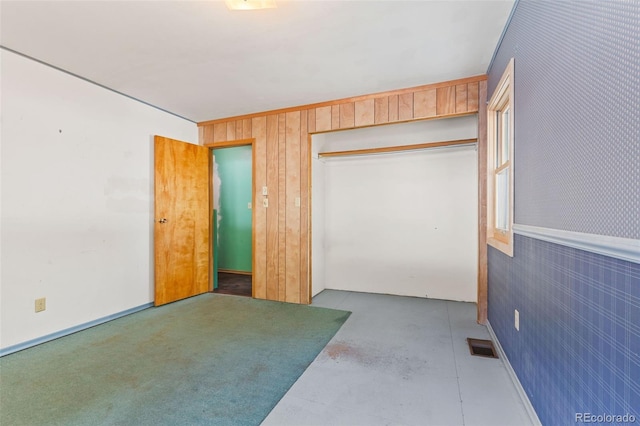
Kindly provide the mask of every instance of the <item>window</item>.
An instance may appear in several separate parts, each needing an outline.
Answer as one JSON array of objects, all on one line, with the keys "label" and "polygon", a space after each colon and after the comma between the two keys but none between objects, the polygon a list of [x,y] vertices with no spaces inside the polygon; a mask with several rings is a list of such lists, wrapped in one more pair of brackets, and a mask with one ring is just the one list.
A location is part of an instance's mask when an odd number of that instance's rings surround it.
[{"label": "window", "polygon": [[487,109],[488,117],[487,125],[488,133],[488,140],[487,199],[488,203],[487,222],[487,243],[513,257],[513,138],[514,132],[513,95],[514,87],[513,82],[514,60],[511,59],[489,102]]}]

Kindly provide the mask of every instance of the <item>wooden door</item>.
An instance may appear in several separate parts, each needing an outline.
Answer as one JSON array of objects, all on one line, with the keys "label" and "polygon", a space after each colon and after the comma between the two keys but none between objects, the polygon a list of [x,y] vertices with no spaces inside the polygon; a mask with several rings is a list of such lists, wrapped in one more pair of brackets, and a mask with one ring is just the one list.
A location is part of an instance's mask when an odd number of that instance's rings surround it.
[{"label": "wooden door", "polygon": [[210,251],[212,250],[210,238],[209,199],[210,153],[208,148],[155,135],[155,216],[154,239],[155,277],[155,306],[161,305],[206,292],[210,290]]}]

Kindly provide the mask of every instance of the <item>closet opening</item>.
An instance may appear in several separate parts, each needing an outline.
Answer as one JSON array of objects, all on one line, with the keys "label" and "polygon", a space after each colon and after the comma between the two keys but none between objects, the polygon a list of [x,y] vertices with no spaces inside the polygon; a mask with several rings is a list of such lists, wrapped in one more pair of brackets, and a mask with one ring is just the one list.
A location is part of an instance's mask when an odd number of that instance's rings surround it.
[{"label": "closet opening", "polygon": [[477,302],[478,248],[478,227],[477,116],[464,116],[439,120],[396,124],[360,129],[314,134],[310,143],[312,192],[312,296],[327,289],[472,302]]}]

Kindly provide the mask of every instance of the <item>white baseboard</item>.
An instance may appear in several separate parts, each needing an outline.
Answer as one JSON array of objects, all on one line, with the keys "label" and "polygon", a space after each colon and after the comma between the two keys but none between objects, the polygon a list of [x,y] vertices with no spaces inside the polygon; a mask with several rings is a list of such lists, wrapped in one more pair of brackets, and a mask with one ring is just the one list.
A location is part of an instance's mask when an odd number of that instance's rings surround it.
[{"label": "white baseboard", "polygon": [[509,375],[520,397],[531,420],[533,425],[542,425],[525,391],[507,357],[496,335],[488,320],[486,325],[499,356],[503,361]]}]

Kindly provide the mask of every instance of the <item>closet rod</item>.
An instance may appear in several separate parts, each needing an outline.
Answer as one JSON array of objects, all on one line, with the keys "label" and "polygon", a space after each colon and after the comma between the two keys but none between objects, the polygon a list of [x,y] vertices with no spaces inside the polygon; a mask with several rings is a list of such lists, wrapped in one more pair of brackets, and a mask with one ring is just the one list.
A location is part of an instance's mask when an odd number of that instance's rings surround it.
[{"label": "closet rod", "polygon": [[455,140],[436,142],[422,143],[418,144],[386,147],[364,149],[343,151],[323,152],[318,153],[318,158],[329,157],[333,157],[370,154],[387,153],[414,150],[450,146],[471,144],[477,142],[477,138],[473,139]]}]

